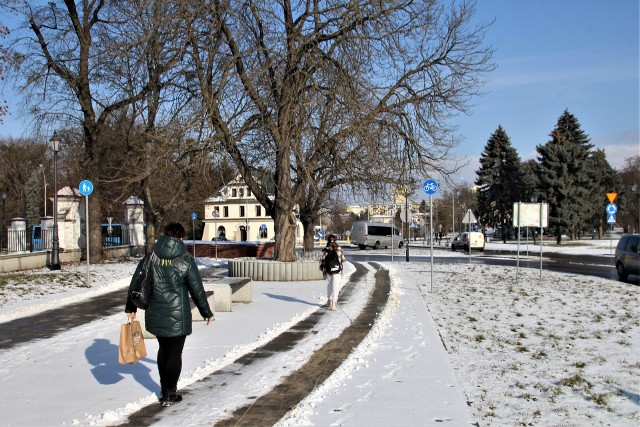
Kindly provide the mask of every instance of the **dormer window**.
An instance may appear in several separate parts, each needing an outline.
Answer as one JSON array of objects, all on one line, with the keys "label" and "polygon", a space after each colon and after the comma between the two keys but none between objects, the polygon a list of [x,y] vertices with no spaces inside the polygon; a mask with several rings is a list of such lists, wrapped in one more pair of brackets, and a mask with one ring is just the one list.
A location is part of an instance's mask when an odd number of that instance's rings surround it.
[{"label": "dormer window", "polygon": [[237,190],[238,189],[234,188],[232,190],[232,196],[233,198],[237,197]]},{"label": "dormer window", "polygon": [[239,197],[242,198],[244,197],[244,190],[245,189],[241,188],[239,190]]}]

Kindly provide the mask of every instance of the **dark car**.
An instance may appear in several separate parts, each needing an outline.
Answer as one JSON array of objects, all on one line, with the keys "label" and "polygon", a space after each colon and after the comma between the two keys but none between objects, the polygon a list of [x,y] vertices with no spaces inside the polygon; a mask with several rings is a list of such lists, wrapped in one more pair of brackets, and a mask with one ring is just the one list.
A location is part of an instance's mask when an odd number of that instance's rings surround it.
[{"label": "dark car", "polygon": [[229,241],[226,237],[222,236],[219,236],[212,238],[212,241]]},{"label": "dark car", "polygon": [[640,234],[623,234],[618,242],[615,253],[615,265],[618,275],[621,280],[626,280],[629,274],[640,275]]}]

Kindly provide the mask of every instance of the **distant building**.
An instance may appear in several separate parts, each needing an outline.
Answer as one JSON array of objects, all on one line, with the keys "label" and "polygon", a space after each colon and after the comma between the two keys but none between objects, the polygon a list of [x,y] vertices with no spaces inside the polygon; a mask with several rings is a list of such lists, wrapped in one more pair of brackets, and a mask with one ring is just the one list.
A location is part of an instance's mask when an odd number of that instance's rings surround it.
[{"label": "distant building", "polygon": [[[204,223],[203,240],[211,240],[218,235],[232,241],[271,241],[275,239],[274,223],[269,211],[259,203],[245,183],[239,173],[235,178],[224,186],[213,196],[205,200],[204,209]],[[297,220],[296,233],[296,243],[300,244],[302,240],[302,224]]]}]

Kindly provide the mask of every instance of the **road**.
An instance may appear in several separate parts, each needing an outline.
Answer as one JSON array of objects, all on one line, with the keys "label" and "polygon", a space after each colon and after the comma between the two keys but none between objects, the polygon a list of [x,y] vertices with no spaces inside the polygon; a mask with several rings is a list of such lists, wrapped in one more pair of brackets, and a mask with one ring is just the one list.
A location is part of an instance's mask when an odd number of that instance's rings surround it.
[{"label": "road", "polygon": [[[603,256],[567,254],[550,252],[542,254],[542,269],[545,270],[594,276],[612,280],[619,281],[618,276],[611,257]],[[513,266],[518,265],[523,268],[540,268],[540,262],[539,253],[529,252],[528,256],[521,251],[519,258],[516,252],[509,251],[489,250],[482,252],[472,252],[471,257],[461,251],[452,256],[450,249],[440,248],[434,248],[434,263],[462,263]],[[377,254],[375,250],[369,250],[363,251],[357,248],[344,246],[346,256],[362,261],[390,262],[391,255],[381,253]],[[409,262],[430,262],[430,256],[423,255],[428,248],[420,247],[420,255],[412,255],[410,246],[409,253]],[[394,255],[394,262],[406,262],[406,254],[403,249]],[[626,282],[635,285],[640,285],[640,277],[630,275]],[[448,251],[447,256],[442,256],[443,251]]]}]

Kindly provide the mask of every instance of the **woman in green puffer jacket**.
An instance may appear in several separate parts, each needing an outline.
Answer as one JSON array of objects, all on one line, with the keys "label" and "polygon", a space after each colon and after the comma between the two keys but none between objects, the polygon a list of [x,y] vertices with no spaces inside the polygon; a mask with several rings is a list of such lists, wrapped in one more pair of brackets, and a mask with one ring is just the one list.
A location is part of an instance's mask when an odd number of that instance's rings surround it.
[{"label": "woman in green puffer jacket", "polygon": [[[133,278],[137,277],[144,264],[145,259],[149,256],[149,267],[153,280],[153,292],[145,316],[145,326],[148,331],[157,337],[159,345],[157,361],[161,387],[160,401],[164,407],[181,401],[183,397],[175,393],[182,366],[182,353],[187,335],[192,334],[192,320],[190,304],[191,296],[202,317],[210,324],[213,314],[208,303],[199,272],[194,260],[188,252],[182,240],[185,235],[185,228],[177,222],[165,226],[164,233],[154,244],[153,252],[140,261]],[[125,310],[130,320],[135,318],[137,310],[130,297],[134,279],[131,280]]]}]

